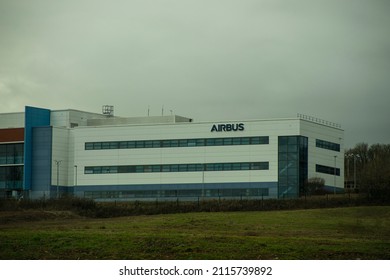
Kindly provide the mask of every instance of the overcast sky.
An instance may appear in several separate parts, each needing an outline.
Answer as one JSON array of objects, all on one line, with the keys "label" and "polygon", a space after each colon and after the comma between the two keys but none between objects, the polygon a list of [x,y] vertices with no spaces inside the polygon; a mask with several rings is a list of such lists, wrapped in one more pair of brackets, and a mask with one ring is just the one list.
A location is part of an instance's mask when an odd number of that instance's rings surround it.
[{"label": "overcast sky", "polygon": [[236,120],[295,117],[298,112],[341,124],[345,132],[345,146],[351,147],[360,142],[390,144],[390,1],[386,0],[155,0],[112,0],[108,1],[86,0],[0,0],[0,112],[23,111],[25,105],[56,109],[76,109],[101,113],[101,105],[115,105],[115,114],[121,116],[138,116],[147,115],[149,105],[151,115],[161,115],[163,105],[165,114],[173,113],[193,118],[197,121],[216,120]]}]

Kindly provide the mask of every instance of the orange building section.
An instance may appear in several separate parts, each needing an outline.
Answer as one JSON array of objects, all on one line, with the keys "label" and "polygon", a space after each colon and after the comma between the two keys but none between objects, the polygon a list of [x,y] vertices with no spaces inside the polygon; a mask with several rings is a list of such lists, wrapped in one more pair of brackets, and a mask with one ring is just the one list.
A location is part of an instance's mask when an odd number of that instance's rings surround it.
[{"label": "orange building section", "polygon": [[24,141],[24,128],[11,128],[9,129],[0,129],[0,143],[3,142],[11,142]]}]

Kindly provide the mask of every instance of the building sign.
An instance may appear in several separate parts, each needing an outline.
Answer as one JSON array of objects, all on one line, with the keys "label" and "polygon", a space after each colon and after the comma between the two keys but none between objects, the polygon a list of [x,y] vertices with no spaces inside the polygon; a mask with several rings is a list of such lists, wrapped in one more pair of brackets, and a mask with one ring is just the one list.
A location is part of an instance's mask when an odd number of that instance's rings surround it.
[{"label": "building sign", "polygon": [[244,125],[243,123],[240,123],[236,124],[214,124],[211,129],[211,132],[220,132],[225,131],[223,132],[238,131],[243,131],[244,129]]}]

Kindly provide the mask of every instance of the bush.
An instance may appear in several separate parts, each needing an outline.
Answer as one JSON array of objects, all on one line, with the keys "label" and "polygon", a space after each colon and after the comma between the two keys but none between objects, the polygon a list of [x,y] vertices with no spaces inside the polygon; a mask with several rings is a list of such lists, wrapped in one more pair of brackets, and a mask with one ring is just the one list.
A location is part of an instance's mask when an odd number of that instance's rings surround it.
[{"label": "bush", "polygon": [[384,199],[375,195],[368,196],[362,195],[351,195],[350,193],[343,195],[326,195],[306,197],[295,199],[290,199],[228,200],[217,200],[177,201],[165,201],[143,202],[138,201],[126,202],[110,202],[100,203],[87,199],[70,197],[58,199],[40,200],[25,200],[21,201],[13,200],[0,200],[0,211],[20,211],[32,209],[46,211],[68,211],[81,216],[92,218],[106,218],[123,216],[167,214],[195,212],[220,212],[243,211],[264,211],[283,210],[306,209],[338,207],[369,205],[389,205],[389,199]]}]

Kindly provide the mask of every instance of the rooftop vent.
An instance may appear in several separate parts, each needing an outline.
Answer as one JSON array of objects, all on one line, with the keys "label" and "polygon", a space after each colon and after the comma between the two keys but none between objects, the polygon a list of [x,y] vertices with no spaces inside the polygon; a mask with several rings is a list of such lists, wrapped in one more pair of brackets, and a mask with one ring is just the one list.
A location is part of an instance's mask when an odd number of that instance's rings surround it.
[{"label": "rooftop vent", "polygon": [[114,106],[110,105],[103,105],[102,108],[102,114],[109,117],[113,117],[114,115]]}]

